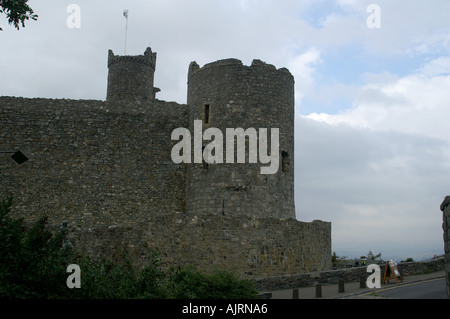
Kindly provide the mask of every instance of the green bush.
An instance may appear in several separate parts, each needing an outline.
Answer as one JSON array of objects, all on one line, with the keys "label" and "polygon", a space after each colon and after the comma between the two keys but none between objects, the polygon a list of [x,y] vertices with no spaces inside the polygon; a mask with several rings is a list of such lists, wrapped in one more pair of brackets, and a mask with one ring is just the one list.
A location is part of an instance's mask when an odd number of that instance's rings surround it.
[{"label": "green bush", "polygon": [[11,197],[0,202],[0,297],[27,298],[45,298],[54,295],[58,295],[64,292],[64,285],[59,284],[65,282],[67,275],[65,271],[67,266],[67,261],[72,252],[67,249],[62,249],[62,236],[52,236],[52,234],[44,229],[47,221],[47,217],[42,217],[34,226],[27,230],[25,227],[22,219],[13,219],[8,216],[12,202]]},{"label": "green bush", "polygon": [[216,271],[211,274],[204,274],[192,266],[188,266],[175,274],[172,279],[173,289],[175,293],[175,298],[192,299],[200,298],[205,299],[249,299],[255,297],[257,293],[252,282],[241,280],[232,273],[224,271]]},{"label": "green bush", "polygon": [[[13,219],[8,216],[12,203],[12,199],[8,198],[0,202],[0,298],[65,298],[104,299],[167,298],[203,298],[221,299],[225,298],[244,299],[256,297],[257,293],[251,282],[240,279],[232,273],[224,271],[217,271],[211,274],[205,274],[191,266],[181,268],[171,268],[163,272],[159,253],[154,250],[149,250],[146,266],[138,271],[125,254],[120,260],[115,262],[81,255],[72,247],[63,245],[64,234],[60,233],[53,235],[45,229],[47,218],[43,217],[34,225],[30,229],[26,229],[22,219]],[[78,264],[81,270],[81,288],[67,288],[66,281],[69,275],[66,267],[71,264]]]}]

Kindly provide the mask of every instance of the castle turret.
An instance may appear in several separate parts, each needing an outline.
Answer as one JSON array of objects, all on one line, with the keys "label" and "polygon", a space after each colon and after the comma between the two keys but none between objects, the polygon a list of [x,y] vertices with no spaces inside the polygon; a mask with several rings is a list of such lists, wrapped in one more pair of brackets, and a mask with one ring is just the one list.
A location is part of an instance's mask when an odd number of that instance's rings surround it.
[{"label": "castle turret", "polygon": [[[193,161],[188,167],[186,212],[190,214],[197,215],[212,214],[219,215],[250,216],[258,218],[270,217],[279,218],[295,218],[294,188],[294,78],[286,68],[278,69],[259,60],[254,60],[251,66],[244,66],[240,60],[227,59],[208,64],[200,68],[196,62],[192,62],[189,68],[188,85],[189,122],[191,133],[195,130],[194,123],[202,123],[202,131],[219,129],[223,134],[223,163],[208,161],[201,163]],[[267,151],[262,152],[275,156],[272,163],[262,163],[260,150],[263,142],[263,129],[267,130]],[[203,137],[201,149],[207,152],[212,139],[208,140]],[[245,163],[239,156],[239,139],[241,146],[245,144]],[[279,136],[278,147],[273,143],[272,136],[277,129]],[[267,169],[270,164],[276,166],[270,173],[263,173],[262,166]],[[251,154],[251,143],[257,144],[257,151]],[[226,132],[234,132],[233,140],[229,141]],[[230,150],[230,145],[234,145],[234,150]],[[251,161],[258,157],[258,162]]]},{"label": "castle turret", "polygon": [[107,97],[107,101],[116,100],[131,100],[136,99],[151,100],[155,100],[155,95],[159,90],[158,88],[154,88],[154,75],[156,63],[156,53],[153,53],[150,48],[147,48],[144,55],[130,56],[122,56],[114,55],[113,51],[109,49],[108,56],[108,66],[109,72],[108,76]]}]

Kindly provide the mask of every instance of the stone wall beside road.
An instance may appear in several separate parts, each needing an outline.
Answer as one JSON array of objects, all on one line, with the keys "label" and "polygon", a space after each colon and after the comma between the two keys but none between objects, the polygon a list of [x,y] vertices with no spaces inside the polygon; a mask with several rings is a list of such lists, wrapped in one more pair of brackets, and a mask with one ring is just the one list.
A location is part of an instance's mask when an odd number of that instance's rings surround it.
[{"label": "stone wall beside road", "polygon": [[[257,280],[257,289],[260,291],[266,291],[298,288],[312,286],[316,284],[335,284],[342,280],[346,283],[359,281],[361,276],[366,276],[370,275],[367,271],[367,267],[354,267],[350,268],[299,274],[266,278]],[[435,272],[440,271],[445,269],[445,258],[437,258],[429,261],[417,262],[399,263],[398,268],[402,276]],[[386,263],[380,263],[381,273],[381,279],[383,279]]]}]

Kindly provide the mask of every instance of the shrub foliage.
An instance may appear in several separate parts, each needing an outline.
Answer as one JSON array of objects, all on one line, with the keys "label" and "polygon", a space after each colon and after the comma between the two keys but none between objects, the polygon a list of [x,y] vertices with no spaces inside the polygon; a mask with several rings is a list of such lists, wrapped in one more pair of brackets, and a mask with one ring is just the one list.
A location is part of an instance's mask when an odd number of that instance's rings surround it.
[{"label": "shrub foliage", "polygon": [[[172,267],[168,270],[163,270],[159,254],[157,250],[149,250],[147,258],[148,262],[140,269],[135,268],[125,254],[120,261],[97,259],[88,256],[79,254],[73,246],[63,245],[64,233],[59,233],[55,235],[46,230],[47,217],[43,217],[30,228],[25,228],[23,219],[14,219],[9,216],[13,198],[8,198],[0,202],[0,298],[59,298],[108,299],[175,298],[194,299],[199,298],[204,299],[208,298],[221,299],[254,298],[257,293],[252,282],[240,279],[232,273],[225,271],[219,271],[209,274],[204,273],[192,266],[188,266],[181,268]],[[69,275],[66,267],[71,264],[76,264],[80,266],[81,288],[67,288],[66,281]]]}]

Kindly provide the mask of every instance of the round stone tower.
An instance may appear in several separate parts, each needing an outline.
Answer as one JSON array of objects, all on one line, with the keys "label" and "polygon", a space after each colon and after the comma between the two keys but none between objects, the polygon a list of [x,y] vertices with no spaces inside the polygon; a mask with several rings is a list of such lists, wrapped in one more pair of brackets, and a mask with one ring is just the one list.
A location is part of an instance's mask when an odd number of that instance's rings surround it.
[{"label": "round stone tower", "polygon": [[156,53],[153,53],[150,48],[147,48],[144,55],[130,56],[121,56],[115,55],[110,49],[108,53],[108,67],[109,71],[108,76],[107,97],[107,101],[118,100],[131,100],[135,99],[154,100],[156,92],[160,90],[154,87],[154,75],[156,63]]},{"label": "round stone tower", "polygon": [[[193,136],[193,162],[187,166],[186,204],[186,214],[197,215],[251,216],[257,218],[295,218],[294,191],[294,78],[286,68],[279,69],[255,59],[250,66],[245,66],[241,61],[234,59],[227,59],[208,64],[200,68],[196,62],[192,62],[189,68],[188,80],[189,130]],[[213,140],[216,144],[223,137],[222,149],[211,147]],[[199,136],[195,137],[195,130],[199,131],[199,123],[203,133],[200,147]],[[205,154],[200,160],[195,160],[195,151]],[[271,155],[270,162],[261,155]],[[224,156],[217,156],[221,149]],[[241,160],[245,153],[245,161]]]}]

